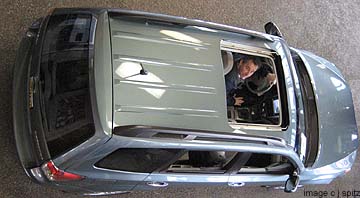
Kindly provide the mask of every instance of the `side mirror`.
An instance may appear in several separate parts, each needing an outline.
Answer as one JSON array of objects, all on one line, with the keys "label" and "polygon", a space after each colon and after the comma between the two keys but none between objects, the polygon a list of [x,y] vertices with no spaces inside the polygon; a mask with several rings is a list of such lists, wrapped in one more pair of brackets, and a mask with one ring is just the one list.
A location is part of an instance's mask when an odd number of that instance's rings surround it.
[{"label": "side mirror", "polygon": [[290,175],[285,184],[285,186],[284,191],[288,193],[295,192],[297,190],[299,182],[300,182],[300,180],[299,176],[295,173],[292,175]]},{"label": "side mirror", "polygon": [[265,27],[265,32],[268,34],[275,35],[273,36],[283,37],[283,36],[280,30],[275,23],[271,22],[267,22],[269,23],[265,24],[264,29]]}]

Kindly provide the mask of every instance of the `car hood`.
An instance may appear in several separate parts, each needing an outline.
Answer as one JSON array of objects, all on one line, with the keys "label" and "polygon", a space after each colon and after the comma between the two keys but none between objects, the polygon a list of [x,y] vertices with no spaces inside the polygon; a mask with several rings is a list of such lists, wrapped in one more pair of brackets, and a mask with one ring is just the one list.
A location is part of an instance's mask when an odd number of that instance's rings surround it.
[{"label": "car hood", "polygon": [[317,159],[313,166],[314,167],[320,167],[337,161],[347,156],[358,148],[358,131],[356,122],[354,109],[351,91],[349,86],[338,68],[332,63],[307,51],[293,49],[299,54],[305,65],[311,78],[314,92],[316,97],[316,101],[319,123],[319,147]]}]

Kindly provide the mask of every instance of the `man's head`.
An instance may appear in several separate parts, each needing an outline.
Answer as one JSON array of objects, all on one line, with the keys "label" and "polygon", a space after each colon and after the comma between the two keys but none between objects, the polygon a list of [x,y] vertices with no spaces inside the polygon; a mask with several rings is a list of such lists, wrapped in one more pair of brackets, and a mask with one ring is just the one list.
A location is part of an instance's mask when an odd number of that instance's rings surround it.
[{"label": "man's head", "polygon": [[248,78],[253,75],[255,71],[259,68],[260,62],[258,58],[253,56],[244,56],[246,57],[242,58],[238,64],[238,70],[240,77],[240,78],[244,79]]}]

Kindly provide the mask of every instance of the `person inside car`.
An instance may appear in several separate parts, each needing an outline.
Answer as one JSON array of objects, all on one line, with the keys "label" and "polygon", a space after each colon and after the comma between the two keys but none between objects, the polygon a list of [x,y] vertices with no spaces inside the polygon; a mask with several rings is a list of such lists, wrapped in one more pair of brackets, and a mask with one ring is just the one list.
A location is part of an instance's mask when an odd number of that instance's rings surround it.
[{"label": "person inside car", "polygon": [[244,98],[242,97],[236,97],[234,93],[234,91],[242,86],[244,82],[244,80],[252,76],[259,68],[261,64],[260,60],[258,57],[247,55],[235,54],[234,59],[234,65],[232,69],[225,77],[226,92],[227,98],[227,106],[239,106],[244,102]]}]

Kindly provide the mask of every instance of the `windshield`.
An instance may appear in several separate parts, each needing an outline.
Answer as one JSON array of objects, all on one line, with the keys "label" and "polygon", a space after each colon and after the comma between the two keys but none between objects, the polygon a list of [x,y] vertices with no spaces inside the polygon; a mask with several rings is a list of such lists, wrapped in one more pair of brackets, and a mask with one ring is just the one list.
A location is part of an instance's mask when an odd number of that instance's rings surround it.
[{"label": "windshield", "polygon": [[291,51],[292,56],[297,74],[298,75],[301,95],[300,101],[297,102],[303,107],[303,111],[299,112],[300,115],[298,116],[303,123],[299,123],[298,133],[297,143],[298,152],[302,158],[304,163],[305,167],[311,166],[315,161],[317,156],[318,148],[318,138],[319,134],[318,123],[318,116],[315,100],[315,95],[312,86],[310,78],[306,68],[301,58],[295,51]]}]

